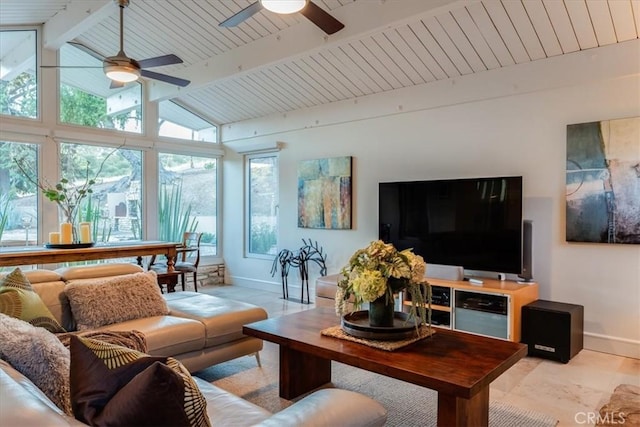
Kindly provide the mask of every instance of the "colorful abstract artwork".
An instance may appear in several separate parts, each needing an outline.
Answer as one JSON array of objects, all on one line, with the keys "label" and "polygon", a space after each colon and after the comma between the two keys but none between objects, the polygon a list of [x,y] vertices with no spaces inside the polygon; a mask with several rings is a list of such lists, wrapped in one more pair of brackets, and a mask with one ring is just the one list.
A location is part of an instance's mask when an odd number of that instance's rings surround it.
[{"label": "colorful abstract artwork", "polygon": [[298,226],[304,228],[337,229],[351,229],[352,174],[352,157],[339,157],[300,161],[298,169]]},{"label": "colorful abstract artwork", "polygon": [[572,242],[586,242],[640,244],[640,117],[567,125],[566,209],[566,240]]}]

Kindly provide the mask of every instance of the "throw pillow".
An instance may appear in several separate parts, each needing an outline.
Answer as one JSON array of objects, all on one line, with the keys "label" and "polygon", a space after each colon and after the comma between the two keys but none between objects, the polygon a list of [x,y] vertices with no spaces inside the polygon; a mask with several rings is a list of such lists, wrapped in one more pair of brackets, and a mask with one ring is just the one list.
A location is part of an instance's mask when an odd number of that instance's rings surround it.
[{"label": "throw pillow", "polygon": [[88,338],[74,336],[70,337],[71,364],[70,377],[72,406],[75,418],[90,425],[153,425],[210,426],[206,411],[206,401],[190,374],[182,364],[170,357],[153,357],[134,350]]},{"label": "throw pillow", "polygon": [[85,330],[98,328],[107,325],[135,319],[169,314],[169,309],[157,283],[157,274],[153,271],[130,274],[99,281],[89,284],[68,284],[65,289],[78,330]]},{"label": "throw pillow", "polygon": [[31,284],[19,268],[15,268],[13,271],[0,280],[0,312],[8,315],[28,322],[35,326],[44,328],[55,333],[65,331],[32,287]]},{"label": "throw pillow", "polygon": [[24,321],[0,313],[0,357],[29,379],[59,408],[67,414],[71,415],[69,375],[70,363],[69,350],[57,339],[55,335],[42,328],[34,326]]}]

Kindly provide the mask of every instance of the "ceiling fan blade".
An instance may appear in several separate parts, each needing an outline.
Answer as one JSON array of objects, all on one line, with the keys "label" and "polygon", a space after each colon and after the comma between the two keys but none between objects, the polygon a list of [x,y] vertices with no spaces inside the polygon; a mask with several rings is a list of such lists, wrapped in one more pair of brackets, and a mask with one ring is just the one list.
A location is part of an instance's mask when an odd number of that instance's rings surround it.
[{"label": "ceiling fan blade", "polygon": [[67,43],[75,47],[93,57],[101,61],[102,61],[107,57],[103,55],[89,47],[79,42],[73,41],[68,41]]},{"label": "ceiling fan blade", "polygon": [[311,1],[307,2],[309,3],[299,12],[303,15],[326,33],[330,35],[335,33],[345,27],[344,25],[327,12]]},{"label": "ceiling fan blade", "polygon": [[173,54],[167,54],[169,55],[160,56],[137,61],[141,68],[149,68],[161,66],[168,65],[183,63],[182,59],[177,56]]},{"label": "ceiling fan blade", "polygon": [[40,68],[51,69],[55,68],[58,69],[101,69],[104,67],[100,66],[69,66],[49,65],[41,65]]},{"label": "ceiling fan blade", "polygon": [[111,80],[110,89],[116,89],[121,88],[125,86],[125,83],[113,80]]},{"label": "ceiling fan blade", "polygon": [[219,26],[226,27],[232,27],[236,26],[252,16],[257,13],[261,11],[263,8],[262,4],[258,1],[255,2],[234,15],[228,18],[224,21],[219,24]]},{"label": "ceiling fan blade", "polygon": [[184,87],[190,84],[190,81],[183,79],[163,74],[147,70],[141,69],[141,76],[161,81],[179,86]]}]

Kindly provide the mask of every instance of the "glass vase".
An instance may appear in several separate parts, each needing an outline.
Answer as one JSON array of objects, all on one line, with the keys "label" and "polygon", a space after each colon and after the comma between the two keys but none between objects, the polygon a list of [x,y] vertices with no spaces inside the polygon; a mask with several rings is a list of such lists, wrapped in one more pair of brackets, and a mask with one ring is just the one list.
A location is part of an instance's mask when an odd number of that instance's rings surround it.
[{"label": "glass vase", "polygon": [[393,299],[387,301],[387,296],[384,295],[369,303],[369,325],[375,327],[393,327],[394,321],[394,316],[395,308]]}]

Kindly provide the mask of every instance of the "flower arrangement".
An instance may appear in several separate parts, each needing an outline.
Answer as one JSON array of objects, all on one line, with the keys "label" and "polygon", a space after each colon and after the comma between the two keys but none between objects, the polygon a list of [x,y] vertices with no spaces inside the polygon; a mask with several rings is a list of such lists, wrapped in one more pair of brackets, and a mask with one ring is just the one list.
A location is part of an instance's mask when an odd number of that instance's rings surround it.
[{"label": "flower arrangement", "polygon": [[[426,265],[422,257],[413,253],[411,249],[399,251],[391,244],[378,240],[370,243],[366,248],[357,250],[351,257],[348,264],[341,271],[342,279],[338,281],[338,286],[335,299],[336,314],[341,315],[346,312],[358,310],[364,302],[371,302],[384,297],[389,305],[394,302],[394,293],[405,290],[411,294],[411,304],[410,317],[420,319],[420,323],[430,323],[430,310],[428,305],[430,288],[424,277]],[[350,297],[352,301],[351,310],[348,309]]]}]

